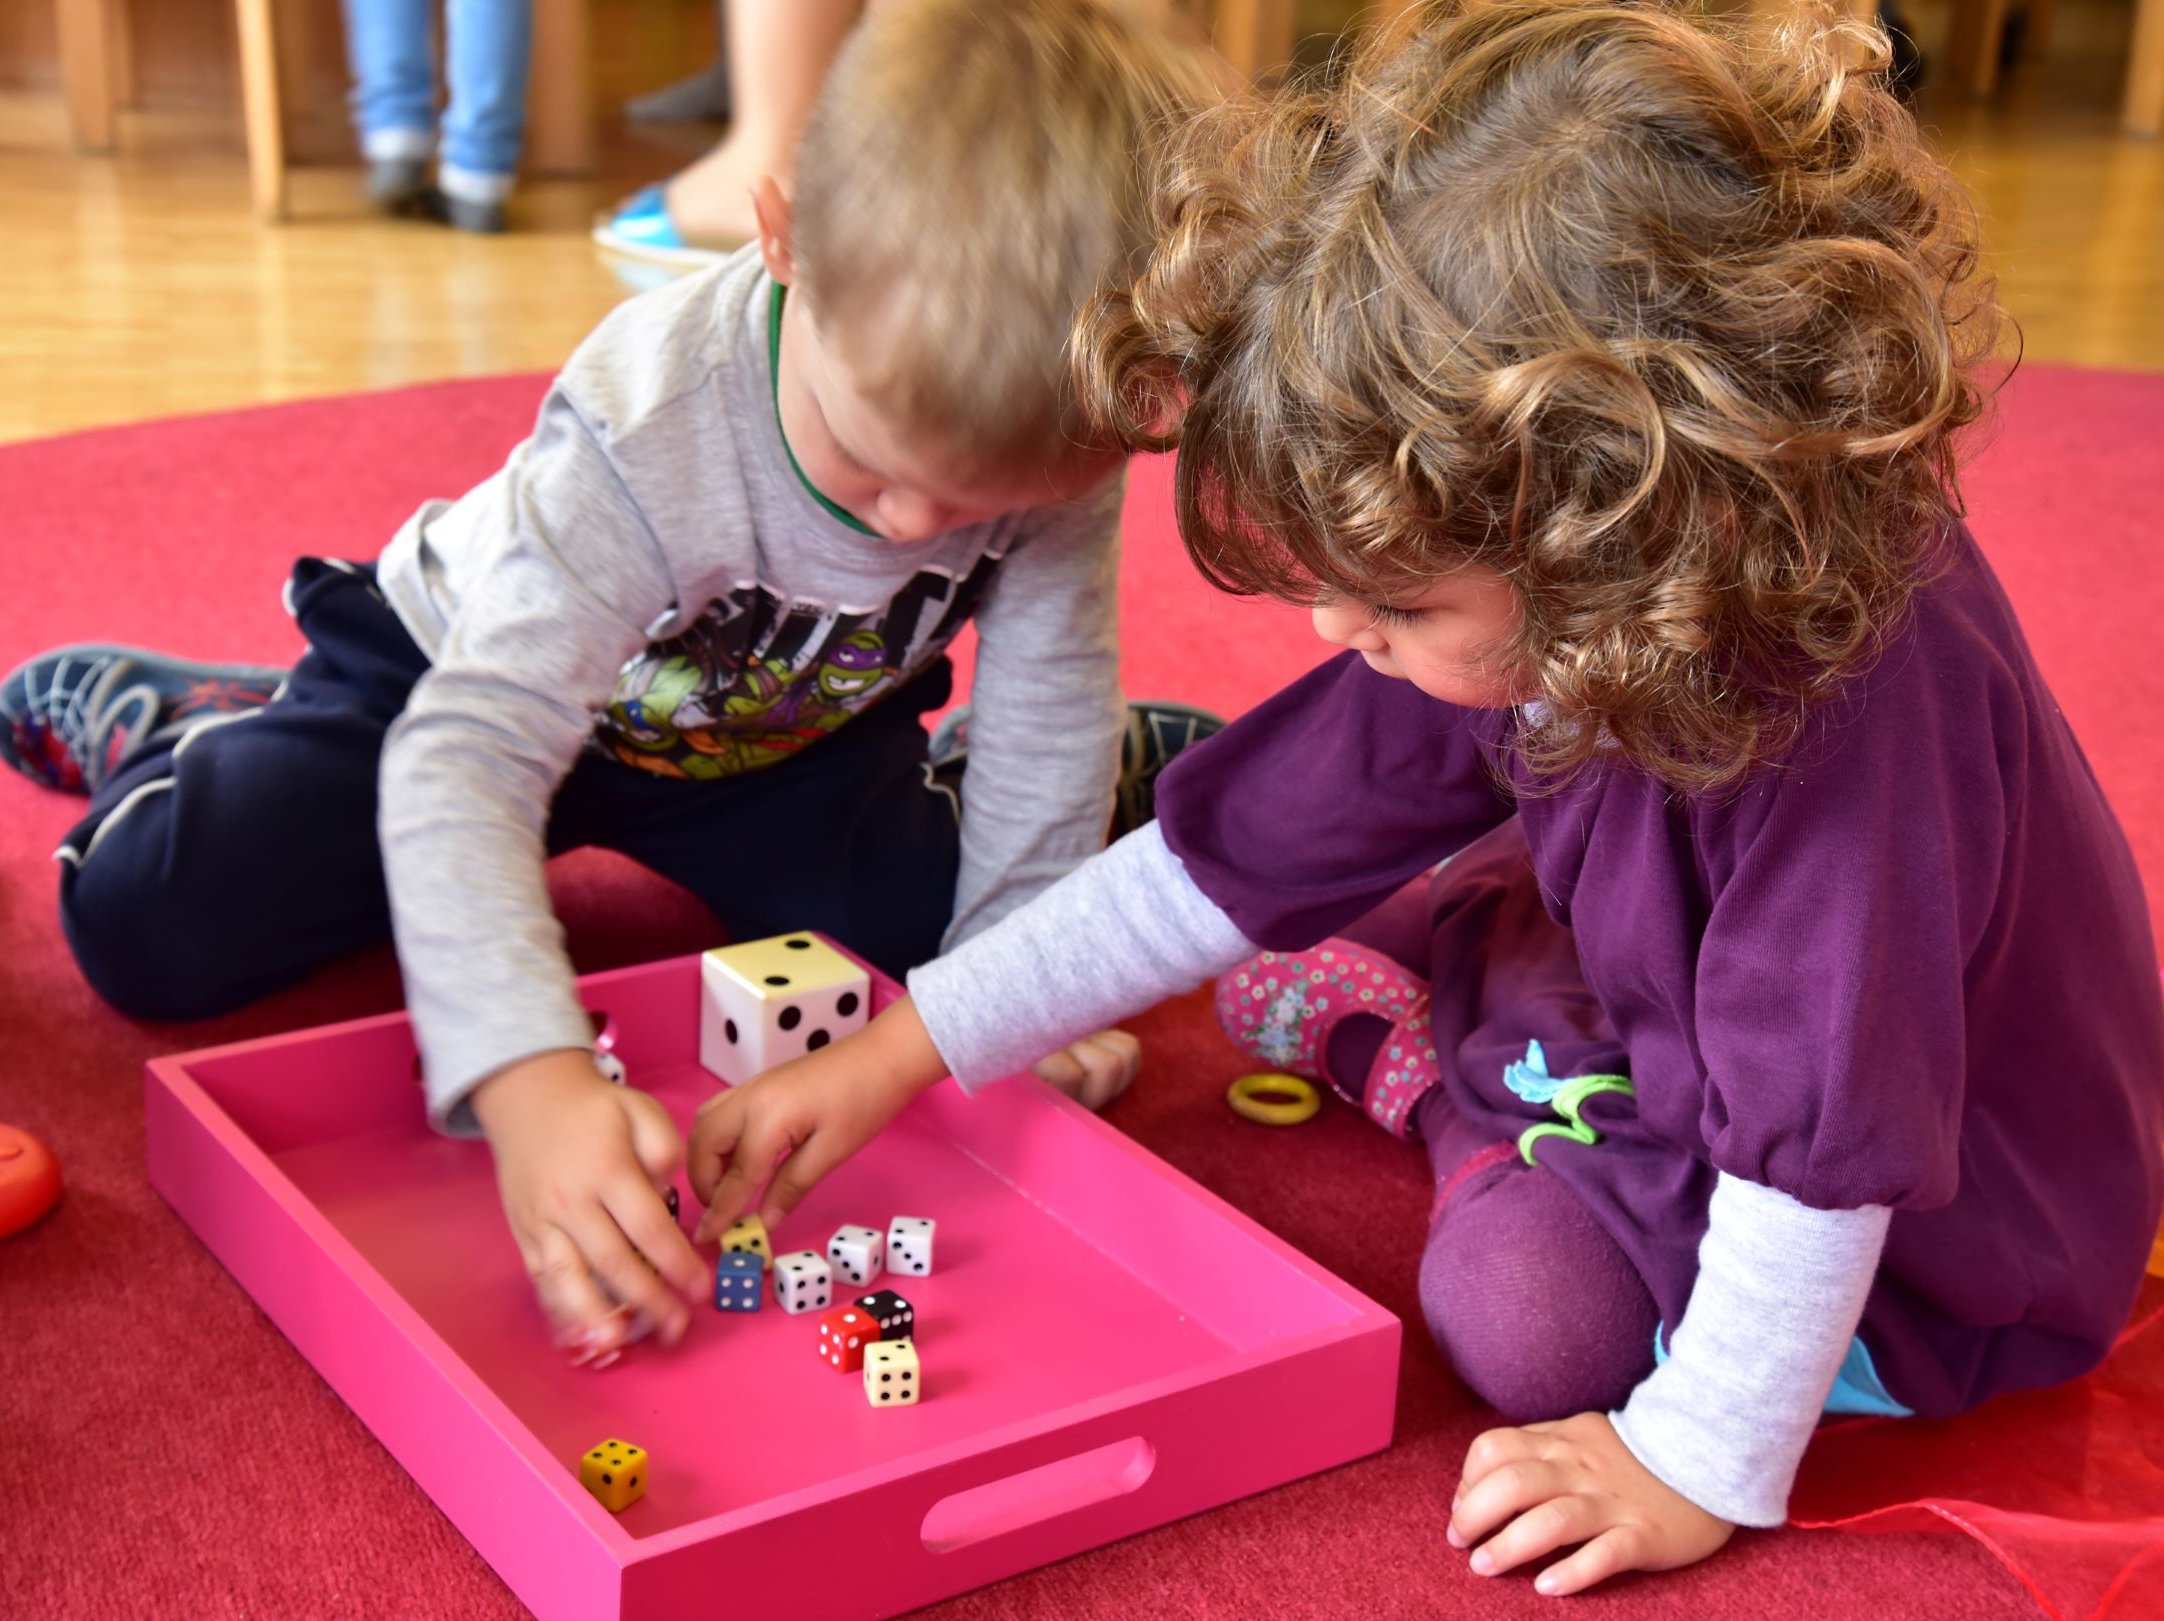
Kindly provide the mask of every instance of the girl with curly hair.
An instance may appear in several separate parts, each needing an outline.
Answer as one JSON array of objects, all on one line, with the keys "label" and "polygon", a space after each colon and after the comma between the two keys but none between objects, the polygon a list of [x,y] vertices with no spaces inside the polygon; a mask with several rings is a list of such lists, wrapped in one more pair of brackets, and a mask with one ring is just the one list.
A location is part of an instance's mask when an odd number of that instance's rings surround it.
[{"label": "girl with curly hair", "polygon": [[1739,1526],[1775,1526],[1822,1412],[1941,1416],[2093,1367],[2130,1310],[2164,1195],[2164,1012],[2146,906],[2127,844],[1960,513],[1956,443],[1984,413],[2001,322],[1960,192],[1884,84],[1885,37],[1855,22],[1750,37],[1613,0],[1460,0],[1372,46],[1334,88],[1227,107],[1187,130],[1158,187],[1158,249],[1134,287],[1100,300],[1078,334],[1083,395],[1132,447],[1177,447],[1180,528],[1198,566],[1221,587],[1301,602],[1340,654],[1171,766],[1157,786],[1158,820],[910,981],[912,994],[858,1037],[713,1100],[693,1137],[693,1183],[726,1221],[761,1191],[771,1216],[948,1070],[974,1086],[1213,974],[1227,1030],[1256,1058],[1322,1080],[1430,1157],[1438,1190],[1418,1281],[1428,1327],[1462,1380],[1510,1421],[1473,1444],[1454,1498],[1449,1539],[1488,1575],[1577,1546],[1536,1579],[1546,1594],[1707,1557]]}]

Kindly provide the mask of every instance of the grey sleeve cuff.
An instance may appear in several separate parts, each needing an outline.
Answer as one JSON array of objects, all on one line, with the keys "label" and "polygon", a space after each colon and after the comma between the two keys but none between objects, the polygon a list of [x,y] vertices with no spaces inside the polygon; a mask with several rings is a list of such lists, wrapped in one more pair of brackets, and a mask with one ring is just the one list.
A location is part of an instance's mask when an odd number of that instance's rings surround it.
[{"label": "grey sleeve cuff", "polygon": [[1258,950],[1196,886],[1153,822],[1129,835],[1019,909],[909,976],[909,989],[926,1029],[951,1072],[968,1091],[1014,1072],[1078,1039],[1230,968]]},{"label": "grey sleeve cuff", "polygon": [[1772,1527],[1784,1522],[1793,1479],[1855,1332],[1882,1253],[1892,1213],[1883,1205],[1837,1211],[1814,1210],[1775,1190],[1722,1174],[1713,1193],[1698,1275],[1688,1307],[1669,1339],[1671,1354],[1610,1418],[1637,1459],[1671,1488],[1717,1517],[1741,1526]]}]

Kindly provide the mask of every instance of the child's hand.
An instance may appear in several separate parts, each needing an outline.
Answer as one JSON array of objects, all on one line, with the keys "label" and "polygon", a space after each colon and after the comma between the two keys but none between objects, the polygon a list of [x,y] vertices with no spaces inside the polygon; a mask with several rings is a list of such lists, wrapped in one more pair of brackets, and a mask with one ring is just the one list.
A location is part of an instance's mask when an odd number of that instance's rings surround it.
[{"label": "child's hand", "polygon": [[1708,1557],[1724,1545],[1735,1529],[1673,1491],[1638,1462],[1603,1413],[1586,1413],[1562,1421],[1486,1431],[1469,1448],[1448,1532],[1453,1547],[1475,1547],[1470,1566],[1479,1575],[1496,1575],[1571,1544],[1585,1544],[1536,1578],[1535,1589],[1552,1597],[1578,1592],[1623,1571],[1677,1569]]},{"label": "child's hand", "polygon": [[759,1213],[769,1228],[780,1221],[826,1175],[877,1134],[908,1101],[945,1074],[944,1065],[909,1000],[904,997],[855,1034],[709,1098],[698,1110],[691,1137],[688,1170],[693,1190],[708,1205],[695,1237],[709,1242],[759,1198]]},{"label": "child's hand", "polygon": [[1037,1063],[1035,1073],[1059,1090],[1093,1112],[1101,1111],[1126,1091],[1139,1071],[1140,1042],[1126,1030],[1110,1029],[1082,1039]]},{"label": "child's hand", "polygon": [[582,1362],[614,1359],[642,1320],[670,1344],[681,1338],[691,1319],[687,1301],[702,1298],[711,1288],[710,1274],[656,1191],[674,1173],[682,1141],[662,1106],[642,1091],[606,1082],[584,1050],[565,1049],[513,1064],[475,1090],[472,1104],[494,1150],[502,1198],[515,1240],[558,1341]]}]

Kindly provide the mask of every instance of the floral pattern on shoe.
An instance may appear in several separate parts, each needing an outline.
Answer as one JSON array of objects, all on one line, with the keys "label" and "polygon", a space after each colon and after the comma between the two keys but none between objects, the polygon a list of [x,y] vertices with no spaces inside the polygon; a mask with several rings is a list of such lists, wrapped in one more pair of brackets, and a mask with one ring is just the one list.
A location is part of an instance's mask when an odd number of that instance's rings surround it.
[{"label": "floral pattern on shoe", "polygon": [[1432,1038],[1425,997],[1390,1032],[1366,1080],[1363,1110],[1377,1123],[1402,1140],[1414,1136],[1413,1104],[1441,1079],[1440,1060]]},{"label": "floral pattern on shoe", "polygon": [[[1326,1083],[1355,1105],[1365,1107],[1364,1098],[1348,1095],[1329,1075],[1325,1059],[1331,1033],[1343,1018],[1356,1012],[1377,1015],[1397,1027],[1418,1009],[1423,1016],[1411,1022],[1424,1027],[1426,986],[1396,962],[1346,939],[1333,938],[1310,950],[1291,953],[1263,951],[1218,980],[1214,1005],[1221,1025],[1239,1050],[1270,1068]],[[1401,1032],[1394,1029],[1384,1049],[1398,1045]]]}]

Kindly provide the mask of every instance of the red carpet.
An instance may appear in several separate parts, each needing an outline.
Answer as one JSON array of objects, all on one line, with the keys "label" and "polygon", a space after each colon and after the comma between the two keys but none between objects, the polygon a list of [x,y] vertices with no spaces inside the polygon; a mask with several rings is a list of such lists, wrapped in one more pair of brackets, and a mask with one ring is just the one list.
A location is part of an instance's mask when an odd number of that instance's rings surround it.
[{"label": "red carpet", "polygon": [[[138,1071],[149,1054],[395,1006],[396,974],[380,954],[216,1027],[143,1028],[103,1010],[75,978],[54,923],[49,852],[78,807],[12,778],[0,782],[0,1113],[54,1145],[69,1176],[65,1203],[39,1229],[0,1246],[0,1590],[7,1615],[89,1617],[508,1616],[508,1593],[149,1191],[142,1172]],[[370,556],[423,495],[454,492],[492,468],[530,420],[538,383],[513,378],[188,420],[0,449],[0,666],[55,641],[134,640],[206,656],[287,658],[296,650],[277,587],[297,552]],[[1679,1575],[1619,1583],[1570,1607],[1597,1616],[1961,1618],[2164,1614],[2164,1329],[2071,1390],[2004,1402],[1950,1425],[1853,1427],[1821,1438],[1797,1503],[1799,1518],[1841,1522],[1930,1495],[2022,1563],[2034,1597],[1970,1537],[1916,1530],[1916,1513],[1863,1520],[1878,1537],[1798,1530],[1743,1536],[1716,1561]],[[2136,842],[2153,897],[2164,897],[2164,659],[2157,650],[2164,613],[2164,381],[2034,368],[2019,378],[1971,485],[1976,525],[2024,612],[2038,652]],[[1463,1447],[1485,1422],[1416,1331],[1408,1336],[1398,1446],[1374,1459],[965,1598],[937,1612],[949,1618],[1419,1617],[1557,1613],[1521,1579],[1477,1580],[1443,1542],[1445,1510]],[[1126,1130],[1397,1311],[1416,1314],[1411,1271],[1429,1195],[1418,1160],[1342,1111],[1287,1134],[1239,1123],[1218,1100],[1236,1066],[1197,995],[1144,1018],[1148,1072],[1112,1117]],[[1234,709],[1250,703],[1320,654],[1297,613],[1217,599],[1191,577],[1170,532],[1162,468],[1136,477],[1127,571],[1129,688]],[[558,890],[582,968],[678,953],[708,942],[712,926],[689,900],[618,862],[578,857],[561,865]]]}]

